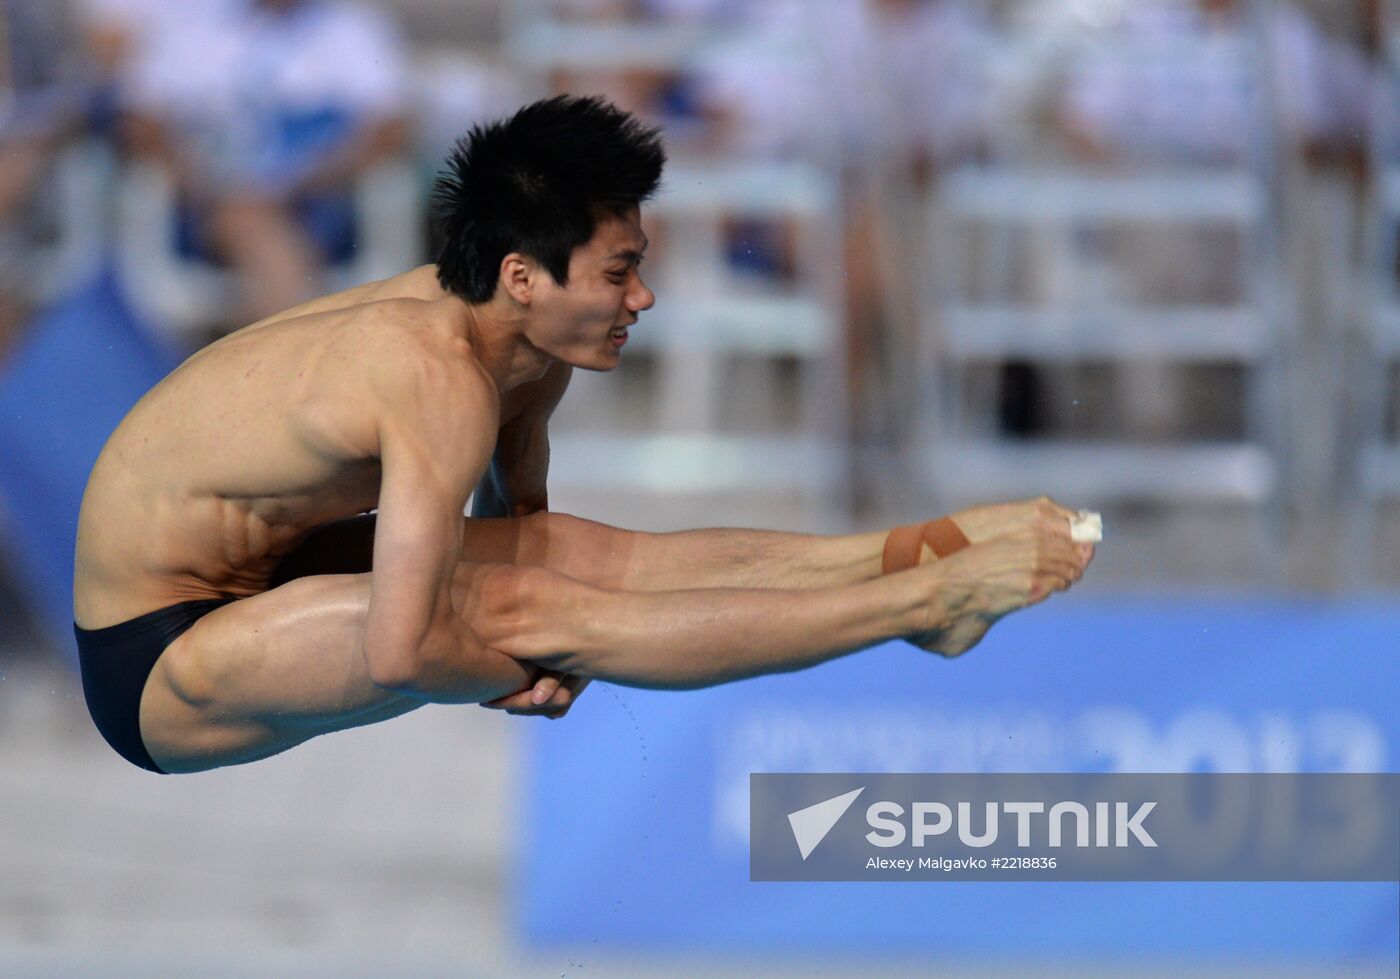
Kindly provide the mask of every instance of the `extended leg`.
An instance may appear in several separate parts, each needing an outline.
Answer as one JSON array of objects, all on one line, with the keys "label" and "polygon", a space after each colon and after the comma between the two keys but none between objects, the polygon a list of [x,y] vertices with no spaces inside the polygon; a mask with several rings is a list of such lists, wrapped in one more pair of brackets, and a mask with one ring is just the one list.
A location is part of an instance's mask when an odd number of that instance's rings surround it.
[{"label": "extended leg", "polygon": [[846,536],[823,536],[759,530],[718,528],[662,533],[630,531],[561,513],[540,513],[525,518],[468,520],[464,533],[462,560],[544,567],[600,588],[637,592],[719,588],[773,588],[808,589],[838,587],[879,577],[885,532]]},{"label": "extended leg", "polygon": [[[543,512],[522,518],[468,519],[464,528],[461,557],[464,562],[540,566],[597,587],[628,591],[659,591],[704,588],[827,588],[869,580],[879,575],[885,532],[850,536],[822,536],[755,530],[718,528],[658,534],[625,530],[566,514]],[[370,572],[376,515],[366,514],[320,527],[282,561],[273,578],[274,586],[307,575]]]},{"label": "extended leg", "polygon": [[[1077,582],[1089,558],[1059,530],[998,538],[909,570],[844,587],[820,589],[711,589],[638,593],[594,588],[544,569],[515,566],[485,566],[460,572],[468,592],[461,608],[472,631],[489,646],[515,657],[580,676],[639,686],[683,689],[714,684],[756,675],[804,668],[889,638],[935,634],[975,617],[982,631],[994,620]],[[425,689],[452,690],[450,675],[421,677]]]},{"label": "extended leg", "polygon": [[[762,674],[801,669],[893,637],[925,630],[936,600],[928,568],[844,588],[799,590],[761,589],[709,589],[657,592],[628,592],[594,588],[544,569],[513,566],[482,566],[467,574],[466,621],[488,646],[515,657],[575,675],[643,687],[683,689],[707,686]],[[441,677],[444,691],[451,690],[451,678]],[[439,678],[424,678],[431,689]]]}]

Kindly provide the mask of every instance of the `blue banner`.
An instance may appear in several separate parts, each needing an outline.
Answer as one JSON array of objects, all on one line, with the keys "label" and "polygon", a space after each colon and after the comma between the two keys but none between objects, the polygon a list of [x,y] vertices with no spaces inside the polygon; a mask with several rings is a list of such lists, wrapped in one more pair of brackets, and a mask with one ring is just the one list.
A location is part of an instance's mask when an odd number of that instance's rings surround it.
[{"label": "blue banner", "polygon": [[529,721],[520,920],[526,944],[728,952],[784,951],[965,956],[1172,957],[1179,955],[1297,961],[1395,960],[1400,903],[1394,883],[931,883],[914,887],[875,883],[767,883],[748,880],[748,776],[750,772],[1393,772],[1400,739],[1400,608],[1383,605],[1128,599],[1054,602],[1003,621],[970,655],[948,662],[896,641],[811,670],[694,692],[651,692],[596,684],[561,722]]},{"label": "blue banner", "polygon": [[134,403],[179,362],[136,317],[111,272],[106,272],[34,319],[24,330],[22,341],[0,368],[0,520],[0,543],[40,627],[51,643],[71,660],[76,658],[72,630],[72,595],[77,519],[88,476],[107,438]]}]

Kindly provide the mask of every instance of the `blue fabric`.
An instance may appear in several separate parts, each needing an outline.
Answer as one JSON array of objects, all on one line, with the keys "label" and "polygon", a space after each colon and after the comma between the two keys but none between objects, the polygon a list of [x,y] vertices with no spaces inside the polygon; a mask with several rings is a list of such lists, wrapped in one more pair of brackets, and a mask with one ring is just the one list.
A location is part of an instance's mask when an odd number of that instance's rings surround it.
[{"label": "blue fabric", "polygon": [[32,321],[19,347],[0,368],[0,513],[6,521],[0,541],[44,633],[73,660],[72,601],[73,558],[78,513],[90,471],[106,439],[133,404],[178,363],[175,355],[155,342],[134,316],[109,272],[95,280]]}]

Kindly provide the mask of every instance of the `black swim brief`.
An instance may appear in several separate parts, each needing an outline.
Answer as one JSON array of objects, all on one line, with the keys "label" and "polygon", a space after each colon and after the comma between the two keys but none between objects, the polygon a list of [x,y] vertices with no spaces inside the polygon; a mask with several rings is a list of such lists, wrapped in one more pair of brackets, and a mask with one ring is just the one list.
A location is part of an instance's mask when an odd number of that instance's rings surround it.
[{"label": "black swim brief", "polygon": [[201,618],[234,599],[211,599],[179,603],[106,628],[87,630],[75,625],[83,687],[88,708],[97,728],[112,748],[133,764],[156,773],[165,774],[153,761],[141,737],[139,722],[140,701],[148,678],[162,652]]}]

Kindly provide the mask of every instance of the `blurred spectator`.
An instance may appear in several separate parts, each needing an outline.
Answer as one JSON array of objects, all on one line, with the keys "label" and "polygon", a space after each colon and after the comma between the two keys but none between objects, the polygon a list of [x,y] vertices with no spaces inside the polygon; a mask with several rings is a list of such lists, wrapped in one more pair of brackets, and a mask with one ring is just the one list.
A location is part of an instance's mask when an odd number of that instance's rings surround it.
[{"label": "blurred spectator", "polygon": [[[1082,50],[1065,87],[1064,112],[1073,147],[1086,160],[1132,165],[1230,165],[1266,175],[1287,162],[1325,162],[1357,158],[1364,143],[1372,70],[1361,51],[1324,34],[1313,19],[1290,3],[1252,4],[1242,0],[1153,0],[1149,3],[1120,4],[1090,33],[1104,35]],[[1078,249],[1097,252],[1100,287],[1150,303],[1243,301],[1253,294],[1246,251],[1235,235],[1215,227],[1165,234],[1149,231],[1078,237]],[[1135,366],[1121,372],[1118,401],[1130,428],[1147,434],[1182,430],[1189,403],[1199,403],[1200,380],[1183,378],[1160,367]],[[1297,185],[1284,199],[1296,208],[1305,195]],[[1328,311],[1312,306],[1308,317],[1322,323]],[[1296,243],[1309,237],[1308,222],[1295,229]],[[1324,284],[1313,280],[1303,292],[1315,295]]]},{"label": "blurred spectator", "polygon": [[494,51],[448,49],[416,53],[413,96],[416,156],[436,169],[458,140],[476,123],[511,115],[522,105],[532,100],[530,91],[513,67]]},{"label": "blurred spectator", "polygon": [[842,173],[846,190],[844,282],[852,433],[862,442],[894,436],[912,401],[913,359],[902,354],[915,348],[922,253],[920,203],[940,168],[981,155],[986,143],[988,101],[979,46],[991,27],[986,6],[964,0],[828,0],[820,5],[791,0],[744,6],[745,30],[728,45],[716,46],[698,70],[697,98],[705,113],[720,122],[723,147],[746,157],[835,161]]},{"label": "blurred spectator", "polygon": [[1341,147],[1364,143],[1372,71],[1361,51],[1324,34],[1310,17],[1288,2],[1254,5],[1236,0],[1153,0],[1114,8],[1113,16],[1100,25],[1103,41],[1086,46],[1070,69],[1064,108],[1067,124],[1083,152],[1120,159],[1162,162],[1244,162],[1253,148],[1248,144],[1273,112],[1273,126],[1288,146],[1325,156]]},{"label": "blurred spectator", "polygon": [[835,149],[846,164],[871,162],[948,160],[976,151],[986,123],[975,41],[989,27],[984,6],[964,0],[833,0],[817,5],[794,0],[774,0],[742,8],[744,32],[734,44],[718,47],[700,69],[699,95],[707,110],[728,119],[738,151],[768,155],[828,155]]},{"label": "blurred spectator", "polygon": [[[547,84],[554,92],[601,93],[616,104],[650,123],[666,127],[668,144],[674,151],[697,134],[690,62],[695,46],[705,38],[707,30],[719,25],[714,16],[723,0],[690,0],[686,2],[655,0],[557,0],[547,7],[544,19],[565,27],[568,38],[547,55]],[[568,34],[568,28],[632,31],[636,33],[583,41],[579,33]]]},{"label": "blurred spectator", "polygon": [[[1067,45],[1058,113],[1072,158],[1113,168],[1224,167],[1247,171],[1268,182],[1292,161],[1312,162],[1359,158],[1368,125],[1371,68],[1361,51],[1325,35],[1311,17],[1289,2],[1255,4],[1242,0],[1152,0],[1130,3],[1102,2],[1082,4],[1068,14],[1077,43]],[[1259,254],[1240,238],[1261,231],[1217,226],[1088,228],[1073,231],[1071,239],[1040,242],[1035,289],[1045,298],[1093,302],[1176,303],[1240,303],[1260,294],[1250,256]],[[1212,399],[1200,397],[1204,375],[1141,363],[1120,369],[1117,381],[1118,416],[1135,436],[1175,436],[1227,413]],[[1285,199],[1295,205],[1302,195],[1296,187]],[[1069,403],[1068,397],[1051,397],[1051,403]],[[1192,406],[1204,412],[1193,423]]]},{"label": "blurred spectator", "polygon": [[75,0],[75,9],[97,90],[96,121],[98,129],[106,134],[111,129],[119,80],[132,63],[139,59],[159,33],[183,30],[181,23],[188,20],[197,26],[199,21],[220,16],[242,0]]},{"label": "blurred spectator", "polygon": [[25,287],[34,275],[31,258],[36,242],[55,234],[51,189],[47,182],[56,153],[80,129],[85,110],[85,91],[68,48],[69,26],[62,7],[49,0],[0,0],[0,364],[18,337],[29,299]]},{"label": "blurred spectator", "polygon": [[[176,16],[149,18],[154,0],[129,1],[129,65],[119,69],[125,134],[133,151],[166,167],[186,206],[188,248],[218,257],[232,266],[243,286],[241,320],[256,320],[321,292],[320,278],[327,262],[344,258],[354,246],[354,219],[350,188],[357,176],[404,145],[407,57],[394,25],[378,12],[339,0],[209,0]],[[102,0],[112,8],[121,0]]]}]

